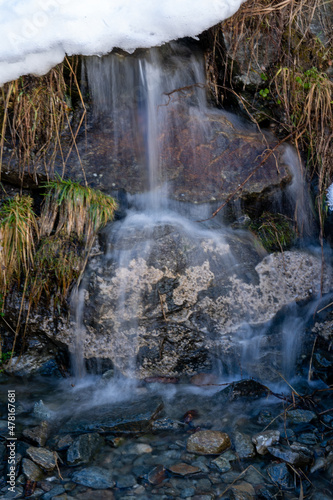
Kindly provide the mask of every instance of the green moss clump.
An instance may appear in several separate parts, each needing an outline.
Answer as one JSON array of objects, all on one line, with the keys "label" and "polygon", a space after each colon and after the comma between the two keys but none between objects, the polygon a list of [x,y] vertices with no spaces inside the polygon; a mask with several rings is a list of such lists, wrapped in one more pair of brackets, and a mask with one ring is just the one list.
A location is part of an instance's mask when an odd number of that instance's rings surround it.
[{"label": "green moss clump", "polygon": [[292,221],[284,215],[280,214],[273,214],[265,211],[259,218],[254,220],[249,224],[249,228],[259,239],[265,249],[269,252],[282,251],[290,248],[296,239],[296,234],[293,227]]}]

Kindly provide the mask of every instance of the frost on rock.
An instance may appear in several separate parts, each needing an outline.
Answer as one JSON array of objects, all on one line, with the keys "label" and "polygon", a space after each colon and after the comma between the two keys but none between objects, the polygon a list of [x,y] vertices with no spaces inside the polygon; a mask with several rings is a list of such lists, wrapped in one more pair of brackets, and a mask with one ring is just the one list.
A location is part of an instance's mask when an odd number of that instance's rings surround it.
[{"label": "frost on rock", "polygon": [[115,46],[131,53],[137,48],[147,48],[160,45],[166,42],[187,36],[195,37],[203,31],[234,14],[240,6],[243,0],[211,0],[207,6],[206,0],[165,0],[161,3],[154,0],[143,0],[139,2],[127,0],[18,0],[11,2],[0,0],[0,31],[2,35],[0,50],[0,85],[15,79],[24,74],[32,73],[41,75],[63,60],[66,54],[101,55],[109,53]]}]

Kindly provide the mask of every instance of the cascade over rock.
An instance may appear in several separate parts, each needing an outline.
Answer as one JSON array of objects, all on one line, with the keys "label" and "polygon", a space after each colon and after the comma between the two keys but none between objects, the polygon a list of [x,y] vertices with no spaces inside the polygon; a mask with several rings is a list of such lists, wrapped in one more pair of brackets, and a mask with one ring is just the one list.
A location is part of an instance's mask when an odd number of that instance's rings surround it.
[{"label": "cascade over rock", "polygon": [[[293,302],[306,299],[319,292],[321,263],[320,258],[303,251],[292,251],[263,256],[262,250],[256,250],[249,235],[245,233],[227,231],[216,233],[205,230],[200,231],[180,220],[170,218],[168,222],[154,222],[148,217],[139,223],[132,220],[123,230],[116,224],[110,240],[111,251],[106,258],[98,256],[91,261],[89,282],[87,286],[83,321],[86,329],[83,348],[85,358],[109,358],[119,370],[125,373],[133,371],[139,376],[189,374],[212,368],[217,357],[227,364],[229,356],[236,351],[240,356],[241,348],[240,336],[246,325],[262,324],[272,319],[281,308]],[[56,337],[74,349],[74,340],[72,332],[64,331]],[[332,269],[327,269],[324,282],[324,291],[329,291]],[[272,349],[272,340],[266,341],[268,349]]]},{"label": "cascade over rock", "polygon": [[[121,189],[133,194],[166,187],[169,196],[173,199],[195,203],[204,203],[227,200],[231,195],[248,202],[266,200],[268,195],[290,183],[292,176],[284,157],[284,148],[280,147],[269,153],[278,143],[277,138],[270,134],[258,131],[254,124],[246,123],[235,115],[212,107],[208,102],[203,56],[196,46],[190,47],[181,43],[169,45],[131,56],[112,54],[101,58],[89,57],[83,60],[91,102],[88,108],[87,127],[82,127],[67,161],[72,179],[80,180],[105,192]],[[48,178],[50,165],[34,162],[32,174],[31,166],[19,165],[11,149],[5,148],[3,160],[2,180],[30,187],[39,185]],[[58,155],[54,167],[55,172],[62,176],[64,167],[63,158]],[[63,139],[63,157],[67,157],[68,147]]]},{"label": "cascade over rock", "polygon": [[[188,115],[180,105],[175,110],[171,105],[165,121],[161,121],[161,130],[157,138],[157,142],[164,145],[160,157],[160,168],[155,183],[160,186],[168,182],[168,190],[171,198],[182,201],[205,203],[217,200],[226,201],[250,175],[256,169],[253,175],[235,197],[248,201],[262,198],[291,182],[291,175],[283,158],[283,148],[279,149],[264,161],[268,146],[272,149],[277,143],[275,138],[261,134],[249,127],[236,126],[230,115],[212,111],[200,114],[196,113]],[[139,135],[133,140],[130,121],[116,140],[109,130],[92,128],[87,136],[87,143],[83,141],[79,146],[81,156],[87,175],[88,182],[101,189],[111,185],[116,189],[124,189],[132,194],[146,191],[149,183],[148,173],[144,165],[143,144],[144,138]],[[77,161],[73,166],[77,177],[82,177],[81,165]],[[177,129],[173,126],[177,114]]]}]

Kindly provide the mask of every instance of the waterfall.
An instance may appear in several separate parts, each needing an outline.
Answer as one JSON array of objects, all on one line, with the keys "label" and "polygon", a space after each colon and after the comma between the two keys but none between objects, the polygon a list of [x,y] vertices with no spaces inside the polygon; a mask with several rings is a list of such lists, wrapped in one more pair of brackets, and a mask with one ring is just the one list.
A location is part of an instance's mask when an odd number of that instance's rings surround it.
[{"label": "waterfall", "polygon": [[[177,143],[177,138],[185,120],[189,118],[191,114],[207,108],[203,57],[201,53],[175,43],[163,49],[153,48],[137,56],[126,56],[119,54],[113,54],[101,58],[91,57],[86,59],[86,68],[87,80],[92,99],[92,111],[95,122],[102,128],[109,128],[114,146],[114,157],[121,155],[126,141],[126,146],[130,145],[130,155],[137,157],[138,169],[145,178],[146,206],[155,210],[161,207],[168,196],[168,178],[163,166],[163,159],[169,145]],[[201,135],[205,134],[204,125],[201,131],[193,129],[189,139],[194,144],[203,142]],[[199,166],[200,158],[193,156],[193,163]]]},{"label": "waterfall", "polygon": [[[289,308],[290,317],[281,325],[278,335],[272,337],[276,347],[272,350],[267,337],[274,326],[274,317],[281,308],[302,298],[307,299],[318,291],[316,273],[320,266],[315,257],[298,254],[268,256],[250,231],[226,227],[223,212],[213,220],[210,216],[219,203],[211,193],[221,193],[229,181],[211,169],[220,158],[219,151],[210,147],[210,140],[227,152],[225,158],[235,161],[231,177],[238,175],[238,142],[244,139],[245,162],[258,161],[258,155],[251,152],[247,140],[264,141],[254,127],[223,111],[214,109],[209,105],[205,83],[204,58],[197,45],[173,44],[127,56],[119,52],[102,57],[85,58],[84,70],[91,99],[90,127],[103,135],[103,141],[111,145],[109,161],[111,172],[120,172],[131,161],[133,178],[128,180],[127,209],[125,217],[113,223],[106,231],[106,248],[104,257],[93,259],[87,274],[87,298],[83,309],[84,293],[79,302],[81,323],[79,340],[76,350],[89,357],[110,358],[119,372],[130,377],[172,373],[178,370],[175,358],[183,351],[192,350],[185,362],[188,372],[216,370],[222,376],[233,375],[238,372],[265,379],[269,374],[258,369],[258,360],[266,359],[275,373],[282,372],[292,378],[296,359],[301,351],[301,333],[308,319],[301,316],[297,309]],[[297,221],[310,234],[311,226],[299,161],[288,146],[279,155],[280,167],[268,166],[271,170],[292,172],[294,180],[281,198],[272,194],[272,204],[280,211],[286,203],[289,213],[298,212]],[[309,267],[307,278],[311,285],[300,283],[301,291],[292,286],[298,278],[298,261]],[[193,175],[196,194],[192,195],[179,187],[179,178],[183,178],[184,186]],[[242,214],[241,202],[236,202],[233,207],[233,214]],[[227,133],[220,127],[224,122],[229,128]],[[188,165],[188,169],[180,170],[180,163]],[[181,159],[173,152],[179,147]],[[266,135],[266,144],[273,139]]]}]

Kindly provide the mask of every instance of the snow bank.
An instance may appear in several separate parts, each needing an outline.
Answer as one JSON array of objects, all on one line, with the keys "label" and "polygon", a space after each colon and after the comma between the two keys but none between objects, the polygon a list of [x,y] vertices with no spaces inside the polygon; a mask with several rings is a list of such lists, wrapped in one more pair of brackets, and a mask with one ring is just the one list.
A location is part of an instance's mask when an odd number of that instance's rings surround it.
[{"label": "snow bank", "polygon": [[163,44],[165,42],[185,36],[195,36],[237,11],[243,0],[77,0],[0,0],[0,31],[1,35],[0,54],[0,85],[28,73],[42,75],[52,67],[63,60],[65,54],[102,55],[118,47],[130,52],[140,47],[145,48]]}]

